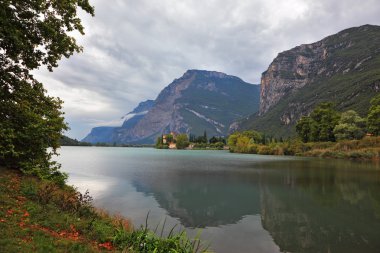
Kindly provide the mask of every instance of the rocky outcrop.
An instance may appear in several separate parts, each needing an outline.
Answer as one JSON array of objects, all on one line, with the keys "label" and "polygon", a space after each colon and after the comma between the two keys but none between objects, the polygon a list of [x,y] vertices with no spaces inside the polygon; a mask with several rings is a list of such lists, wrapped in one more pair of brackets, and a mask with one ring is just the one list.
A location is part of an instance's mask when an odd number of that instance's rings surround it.
[{"label": "rocky outcrop", "polygon": [[270,65],[267,71],[263,73],[261,81],[261,88],[260,95],[261,99],[260,104],[260,116],[266,112],[274,105],[285,95],[289,92],[302,87],[311,82],[319,75],[325,72],[324,62],[328,56],[328,50],[324,41],[321,41],[316,43],[307,45],[302,45],[291,50],[279,54]]},{"label": "rocky outcrop", "polygon": [[182,132],[188,126],[182,122],[181,117],[178,112],[182,105],[174,103],[182,96],[182,91],[186,90],[195,79],[195,73],[188,71],[180,78],[175,80],[160,93],[156,100],[156,105],[150,111],[137,125],[130,133],[131,137],[137,139],[141,139],[159,133],[164,132],[167,127],[169,131]]},{"label": "rocky outcrop", "polygon": [[[315,43],[298,46],[290,50],[280,53],[269,66],[268,70],[262,73],[260,97],[261,98],[259,115],[263,115],[283,97],[288,93],[299,89],[308,84],[313,83],[317,79],[329,77],[339,73],[346,74],[352,71],[363,69],[363,64],[373,58],[372,52],[368,55],[360,55],[349,60],[343,55],[345,51],[351,51],[348,49],[355,46],[358,32],[363,35],[373,29],[380,29],[377,27],[368,25],[357,28],[348,29]],[[351,36],[355,33],[355,37]],[[365,50],[370,48],[362,48]]]},{"label": "rocky outcrop", "polygon": [[369,107],[369,100],[378,90],[378,84],[380,80],[380,26],[365,25],[364,26],[351,28],[325,38],[315,43],[301,45],[278,54],[268,68],[262,75],[260,91],[260,106],[259,113],[240,123],[238,129],[256,129],[277,136],[288,136],[294,133],[294,125],[301,116],[307,114],[319,103],[326,101],[334,102],[338,110],[344,110],[353,109],[364,115]]}]

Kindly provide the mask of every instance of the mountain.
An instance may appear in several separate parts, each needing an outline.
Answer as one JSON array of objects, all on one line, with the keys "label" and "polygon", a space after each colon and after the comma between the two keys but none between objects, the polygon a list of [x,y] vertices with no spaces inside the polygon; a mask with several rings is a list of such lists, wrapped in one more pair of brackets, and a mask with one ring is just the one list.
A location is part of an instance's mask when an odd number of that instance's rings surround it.
[{"label": "mountain", "polygon": [[133,111],[128,113],[124,118],[124,122],[122,126],[122,128],[131,128],[135,126],[149,111],[154,105],[154,101],[152,100],[146,100],[146,101],[139,103],[139,104]]},{"label": "mountain", "polygon": [[82,138],[82,142],[97,143],[112,143],[112,136],[114,132],[117,127],[107,126],[100,126],[102,127],[98,127],[92,128],[91,132],[83,139]]},{"label": "mountain", "polygon": [[97,127],[93,128],[89,134],[81,142],[98,143],[115,143],[113,142],[119,143],[116,136],[114,136],[117,131],[122,128],[133,128],[147,113],[151,109],[154,104],[154,100],[146,100],[146,101],[139,103],[139,105],[130,112],[123,117],[122,118],[124,121],[121,127],[105,126]]},{"label": "mountain", "polygon": [[325,101],[331,101],[335,103],[338,110],[343,111],[352,109],[363,115],[367,114],[370,99],[380,90],[380,26],[366,25],[352,28],[340,32],[315,43],[302,45],[281,53],[274,59],[267,70],[261,75],[260,106],[259,112],[252,115],[246,120],[239,122],[237,127],[241,130],[248,129],[256,129],[277,136],[289,136],[295,133],[295,124],[301,116],[309,114],[316,105]]},{"label": "mountain", "polygon": [[[253,112],[258,111],[259,105],[259,86],[247,83],[237,77],[228,75],[220,72],[200,70],[188,70],[183,76],[175,80],[160,92],[152,107],[143,115],[133,121],[129,118],[123,125],[112,130],[106,128],[104,132],[109,130],[113,133],[107,133],[108,137],[107,142],[126,143],[153,143],[159,135],[173,131],[179,133],[185,133],[199,135],[203,135],[205,130],[208,136],[223,136],[228,134],[230,124],[239,119],[246,117]],[[89,142],[100,139],[96,131],[100,131],[95,128],[91,132],[84,140]]]}]

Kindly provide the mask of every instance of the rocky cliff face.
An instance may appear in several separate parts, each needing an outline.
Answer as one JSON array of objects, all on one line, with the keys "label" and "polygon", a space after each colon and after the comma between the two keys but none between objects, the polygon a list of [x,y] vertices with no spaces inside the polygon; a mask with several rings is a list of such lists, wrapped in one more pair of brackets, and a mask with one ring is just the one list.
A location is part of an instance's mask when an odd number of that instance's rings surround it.
[{"label": "rocky cliff face", "polygon": [[181,121],[181,117],[178,113],[179,105],[175,103],[177,99],[181,97],[181,92],[186,89],[187,89],[194,79],[194,75],[189,72],[186,72],[183,77],[175,80],[160,93],[156,100],[156,104],[142,120],[138,123],[136,127],[127,131],[120,131],[122,140],[122,142],[127,142],[139,140],[163,132],[167,129],[167,131],[183,132],[187,126]]},{"label": "rocky cliff face", "polygon": [[[315,43],[299,46],[287,51],[280,53],[269,66],[268,70],[263,73],[261,81],[261,89],[260,96],[261,98],[259,115],[263,115],[283,97],[290,92],[293,92],[319,79],[331,77],[337,74],[345,74],[356,71],[358,72],[363,70],[363,64],[372,59],[380,53],[379,42],[379,38],[374,40],[372,45],[368,47],[362,45],[363,40],[367,40],[370,35],[374,32],[379,32],[379,27],[367,25],[361,27],[348,29]],[[362,50],[356,55],[355,50]]]},{"label": "rocky cliff face", "polygon": [[302,45],[281,53],[275,58],[266,71],[262,75],[260,93],[260,112],[239,125],[241,129],[253,128],[277,135],[288,135],[294,132],[294,124],[301,116],[307,114],[319,103],[325,101],[331,101],[336,103],[337,109],[342,110],[353,109],[364,115],[369,106],[369,98],[380,90],[380,26],[365,25],[360,27],[351,28],[338,33],[311,44]]},{"label": "rocky cliff face", "polygon": [[[279,54],[270,65],[267,71],[263,73],[261,81],[261,88],[260,95],[261,99],[260,104],[260,115],[264,114],[284,96],[290,91],[293,91],[302,87],[311,82],[319,75],[320,75],[326,71],[324,62],[328,56],[328,49],[324,40],[313,44],[299,46],[293,49]],[[343,47],[349,46],[345,43],[339,46]]]},{"label": "rocky cliff face", "polygon": [[123,127],[115,128],[112,133],[108,142],[127,143],[154,143],[155,139],[160,135],[171,131],[190,134],[202,135],[205,130],[209,136],[222,136],[227,135],[230,124],[238,119],[242,118],[258,110],[259,102],[259,89],[258,85],[254,85],[244,82],[240,78],[213,71],[195,70],[189,70],[180,78],[176,79],[160,92],[152,107],[143,115],[131,123],[131,120],[124,122]]}]

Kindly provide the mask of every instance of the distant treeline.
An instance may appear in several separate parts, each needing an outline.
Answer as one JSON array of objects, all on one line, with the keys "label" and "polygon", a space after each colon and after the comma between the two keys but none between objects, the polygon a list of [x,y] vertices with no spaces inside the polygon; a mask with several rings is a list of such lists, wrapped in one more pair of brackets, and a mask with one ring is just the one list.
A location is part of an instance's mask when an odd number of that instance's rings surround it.
[{"label": "distant treeline", "polygon": [[77,139],[73,139],[66,136],[62,136],[60,141],[60,145],[63,146],[92,146],[92,144],[91,143],[78,141]]}]

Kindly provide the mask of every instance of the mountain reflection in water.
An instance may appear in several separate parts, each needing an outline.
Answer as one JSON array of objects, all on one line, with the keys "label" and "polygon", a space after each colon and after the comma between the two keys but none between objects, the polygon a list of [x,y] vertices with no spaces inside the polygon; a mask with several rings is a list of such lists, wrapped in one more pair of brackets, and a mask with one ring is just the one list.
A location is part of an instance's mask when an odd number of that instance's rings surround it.
[{"label": "mountain reflection in water", "polygon": [[[220,252],[378,252],[380,247],[379,235],[380,227],[380,169],[378,164],[336,160],[326,160],[230,154],[225,152],[209,151],[167,151],[148,149],[97,148],[62,148],[61,162],[64,169],[71,174],[73,183],[85,190],[92,178],[98,180],[90,191],[95,193],[96,204],[114,211],[120,211],[137,223],[142,223],[142,213],[151,210],[153,225],[161,218],[154,214],[166,215],[172,219],[171,223],[179,222],[191,232],[203,227],[203,237],[212,242],[212,248]],[[107,180],[109,186],[97,191],[96,186]],[[75,163],[72,160],[80,149],[81,159]]]}]

